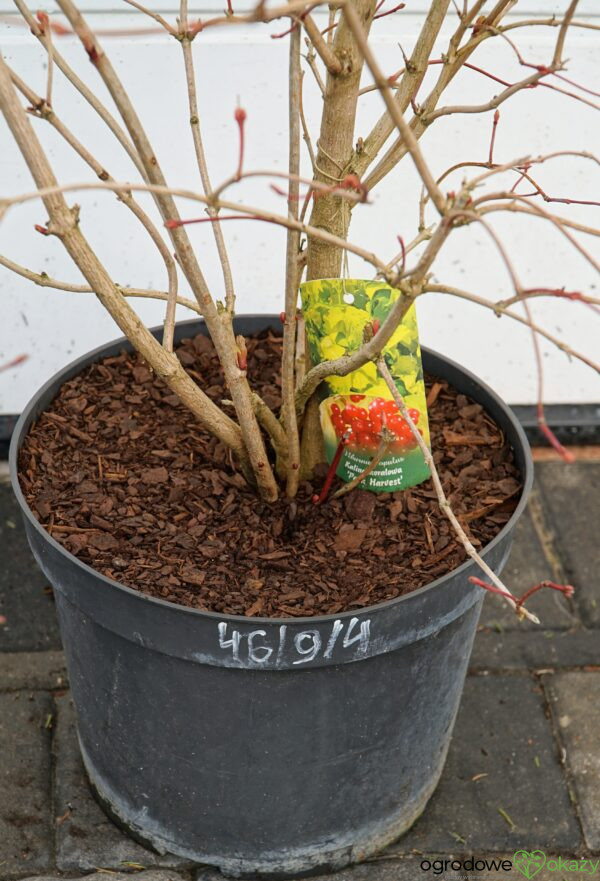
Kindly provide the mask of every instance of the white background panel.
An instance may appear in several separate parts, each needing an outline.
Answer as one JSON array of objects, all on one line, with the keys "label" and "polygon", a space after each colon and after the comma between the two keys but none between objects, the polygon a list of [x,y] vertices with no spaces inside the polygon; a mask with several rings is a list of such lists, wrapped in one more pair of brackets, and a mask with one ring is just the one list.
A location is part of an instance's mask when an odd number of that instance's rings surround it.
[{"label": "white background panel", "polygon": [[[194,42],[204,139],[213,181],[218,182],[234,170],[237,158],[237,137],[233,114],[238,97],[248,114],[246,168],[285,169],[286,159],[286,87],[287,45],[269,37],[286,26],[278,24],[208,30]],[[93,297],[40,288],[0,268],[0,364],[24,353],[30,357],[22,366],[0,374],[0,413],[19,412],[40,383],[72,358],[120,334]],[[179,46],[165,35],[105,37],[104,44],[136,104],[169,181],[175,186],[199,187],[188,126]],[[477,372],[513,404],[535,401],[535,374],[529,330],[450,297],[426,295],[418,304],[422,341]],[[502,108],[496,143],[496,160],[556,150],[597,148],[599,125],[596,110],[545,89],[523,91]],[[68,196],[81,205],[81,226],[119,284],[165,287],[164,266],[132,216],[110,193],[88,192]],[[596,273],[557,232],[540,221],[495,215],[493,222],[511,254],[523,284],[598,293]],[[285,233],[264,223],[230,221],[224,227],[233,262],[239,312],[281,311]],[[397,234],[409,241],[416,233],[419,184],[408,159],[372,192],[371,203],[356,210],[350,238],[389,260],[397,250]],[[435,266],[435,277],[491,299],[510,296],[510,278],[485,230],[473,227],[454,233]],[[39,201],[12,210],[0,227],[0,251],[16,261],[64,280],[81,281],[56,240],[39,236],[32,227],[47,220]],[[492,114],[444,117],[431,127],[420,143],[436,175],[461,159],[486,160]],[[54,89],[54,108],[117,180],[136,180],[131,163],[94,114],[57,71]],[[537,300],[532,308],[541,325],[598,359],[600,317],[578,303]],[[600,398],[598,376],[544,345],[546,402],[597,402]],[[40,94],[46,89],[43,50],[26,29],[3,17],[13,5],[0,0],[2,49],[10,64]],[[391,73],[402,65],[398,42],[409,52],[421,22],[422,3],[412,0],[404,12],[377,21],[373,37],[382,67]],[[563,158],[540,169],[537,176],[549,194],[598,200],[600,172],[595,164]],[[581,29],[570,32],[566,52],[569,76],[598,91],[599,32]],[[93,176],[44,122],[33,120],[61,182],[93,180]],[[32,190],[30,177],[5,125],[0,125],[0,178],[2,195]],[[447,91],[443,103],[478,103],[490,99],[501,87],[474,72],[465,70]],[[506,44],[489,40],[472,60],[512,82],[525,74]],[[139,14],[109,12],[125,4],[100,0],[85,3],[93,25],[102,30],[125,29],[141,24]],[[207,224],[188,229],[215,295],[221,297],[219,268]],[[516,33],[523,56],[540,63],[550,60],[554,31],[539,27]],[[248,181],[229,191],[232,198],[285,211],[284,200],[272,193],[267,179]],[[75,38],[61,38],[60,49],[86,82],[107,98],[102,86]],[[364,137],[382,110],[380,97],[373,93],[362,98],[356,132]],[[320,97],[307,72],[305,102],[311,130],[317,131]],[[161,323],[163,304],[130,300],[149,324]],[[523,0],[518,11],[560,13],[567,3]],[[597,209],[570,205],[569,216],[592,224]],[[351,275],[371,277],[371,267],[350,257]],[[183,216],[201,216],[201,206],[181,202]],[[148,5],[174,16],[174,4],[148,1]],[[440,52],[456,20],[451,15],[439,43]],[[598,257],[596,240],[582,236],[582,243]],[[224,4],[204,1],[196,10],[220,9]],[[581,3],[582,14],[598,10],[597,2]],[[154,214],[152,202],[142,194],[139,198]]]}]

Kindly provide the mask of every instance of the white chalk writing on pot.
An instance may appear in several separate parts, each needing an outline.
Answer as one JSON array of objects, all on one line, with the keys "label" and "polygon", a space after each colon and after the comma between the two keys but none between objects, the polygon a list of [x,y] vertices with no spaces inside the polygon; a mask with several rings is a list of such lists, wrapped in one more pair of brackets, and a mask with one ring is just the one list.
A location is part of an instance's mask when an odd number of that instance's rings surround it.
[{"label": "white chalk writing on pot", "polygon": [[286,661],[292,660],[292,665],[299,665],[313,661],[319,657],[328,660],[332,658],[336,644],[343,649],[351,649],[353,654],[363,655],[367,652],[370,636],[370,619],[360,620],[353,616],[346,626],[344,621],[336,618],[329,633],[316,629],[308,629],[296,632],[288,632],[288,625],[279,626],[276,637],[274,631],[269,637],[266,630],[260,629],[244,632],[232,628],[225,622],[218,622],[218,636],[219,646],[222,650],[230,652],[233,660],[242,664],[246,662],[252,665],[280,666],[285,656]]}]

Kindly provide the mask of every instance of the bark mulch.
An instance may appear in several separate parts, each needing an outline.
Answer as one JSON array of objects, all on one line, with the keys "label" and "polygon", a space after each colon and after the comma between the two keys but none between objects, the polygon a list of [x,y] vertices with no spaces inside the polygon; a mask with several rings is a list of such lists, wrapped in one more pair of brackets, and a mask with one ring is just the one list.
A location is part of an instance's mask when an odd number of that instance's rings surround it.
[{"label": "bark mulch", "polygon": [[[236,470],[227,449],[200,429],[194,417],[137,356],[125,353],[93,365],[65,385],[28,434],[20,454],[21,485],[34,515],[68,551],[106,576],[147,594],[195,608],[239,615],[281,617],[332,614],[365,607],[403,595],[458,567],[466,558],[438,504],[430,481],[406,491],[378,495],[359,489],[315,508],[310,498],[322,486],[323,474],[302,485],[298,498],[264,505]],[[427,376],[432,447],[448,498],[475,546],[482,547],[494,537],[511,516],[520,495],[519,474],[504,435],[483,408],[442,381]],[[271,407],[279,407],[281,339],[268,331],[248,341],[250,380]],[[227,396],[220,367],[209,339],[199,336],[182,342],[177,354],[189,373],[217,403]]]}]

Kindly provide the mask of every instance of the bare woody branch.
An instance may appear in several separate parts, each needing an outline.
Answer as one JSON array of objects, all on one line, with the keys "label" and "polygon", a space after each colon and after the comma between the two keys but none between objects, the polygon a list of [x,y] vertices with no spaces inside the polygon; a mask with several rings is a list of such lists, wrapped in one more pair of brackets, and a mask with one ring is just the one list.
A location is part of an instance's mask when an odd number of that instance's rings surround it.
[{"label": "bare woody branch", "polygon": [[[513,4],[512,0],[500,0],[483,18],[477,28],[473,27],[471,36],[465,44],[461,45],[462,38],[483,4],[475,3],[450,40],[447,51],[443,55],[440,76],[419,108],[419,113],[413,117],[409,124],[417,140],[427,131],[426,116],[435,110],[442,94],[462,68],[467,65],[469,58],[482,42],[497,33],[499,23],[504,15],[509,11]],[[364,180],[366,186],[371,189],[387,175],[407,153],[407,148],[402,138],[398,138]]]},{"label": "bare woody branch", "polygon": [[[484,202],[490,199],[506,198],[510,197],[512,202],[527,202],[527,213],[535,215],[550,222],[569,242],[591,266],[600,272],[600,264],[566,228],[572,224],[568,222],[562,222],[562,218],[559,218],[547,211],[539,205],[516,193],[503,193],[493,194],[473,204],[478,210],[476,216],[479,221],[486,223],[480,215],[487,213]],[[600,235],[600,229],[585,228],[585,231],[595,235]],[[510,210],[507,205],[504,210]]]},{"label": "bare woody branch", "polygon": [[[482,215],[498,212],[509,212],[520,213],[539,218],[546,219],[551,222],[559,225],[566,229],[570,229],[597,237],[600,236],[600,230],[599,228],[586,225],[567,217],[559,216],[549,212],[540,213],[533,204],[527,204],[521,203],[514,198],[514,193],[503,193],[507,200],[501,203],[482,206],[478,209],[478,213]],[[499,193],[498,198],[503,198]]]},{"label": "bare woody branch", "polygon": [[578,5],[579,0],[572,0],[560,25],[558,35],[555,46],[552,62],[552,67],[557,69],[563,65],[563,53],[565,41],[569,27],[572,21]]},{"label": "bare woody branch", "polygon": [[52,94],[54,67],[52,47],[52,32],[48,15],[44,12],[38,10],[37,18],[40,25],[48,57],[47,72],[46,99],[46,103],[50,108],[52,105]]},{"label": "bare woody branch", "polygon": [[463,290],[454,286],[441,283],[429,283],[423,287],[422,293],[432,292],[448,294],[477,304],[492,311],[498,315],[504,315],[532,329],[538,334],[549,341],[569,357],[580,361],[600,374],[600,365],[582,353],[575,350],[566,343],[538,325],[531,322],[521,315],[505,308],[499,303],[485,299],[477,295]]},{"label": "bare woody branch", "polygon": [[[325,87],[323,110],[317,148],[315,181],[330,185],[344,179],[345,175],[343,170],[352,154],[354,142],[356,109],[364,60],[355,37],[344,18],[336,28],[334,40],[327,49],[340,59],[344,59],[344,69],[335,75],[328,71]],[[346,239],[350,215],[349,207],[341,205],[339,197],[324,195],[313,203],[310,221],[310,226],[330,231],[342,239]],[[307,279],[335,277],[340,275],[343,250],[324,245],[321,239],[309,236],[307,251]],[[356,4],[356,13],[363,27],[369,28],[375,11],[375,0],[353,0]]]},{"label": "bare woody branch", "polygon": [[380,358],[377,363],[379,371],[386,383],[404,419],[408,424],[429,468],[432,481],[441,510],[450,522],[456,534],[467,554],[479,567],[502,594],[506,601],[520,617],[524,617],[535,623],[540,623],[538,618],[521,605],[519,606],[512,598],[509,590],[478,553],[469,539],[449,503],[446,496],[431,452],[411,418],[403,399],[399,393],[393,378],[385,362],[384,358]]},{"label": "bare woody branch", "polygon": [[[538,336],[532,327],[531,332],[537,375],[537,421],[540,429],[550,444],[565,462],[571,463],[575,461],[574,455],[561,444],[548,425],[545,415],[544,402],[544,375],[542,354]],[[528,300],[523,300],[522,304],[527,319],[530,325],[532,324],[532,315]]]},{"label": "bare woody branch", "polygon": [[[330,233],[326,230],[320,229],[274,212],[256,207],[235,203],[221,199],[217,200],[211,199],[211,204],[215,204],[222,209],[238,212],[249,219],[267,222],[286,228],[295,229],[309,237],[322,241],[355,254],[373,267],[385,278],[388,274],[386,265],[375,253]],[[154,193],[169,194],[205,204],[209,204],[209,199],[204,195],[188,189],[150,184],[140,184],[124,182],[96,182],[82,181],[63,185],[56,184],[39,191],[34,191],[0,199],[0,220],[11,207],[46,195],[76,191],[95,190],[111,190],[117,192],[122,190],[141,191]],[[176,225],[199,221],[180,221],[175,221]]]},{"label": "bare woody branch", "polygon": [[312,46],[309,44],[307,53],[304,57],[306,61],[323,98],[325,97],[326,89],[317,64],[316,54]]},{"label": "bare woody branch", "polygon": [[[133,144],[114,117],[96,96],[77,75],[58,51],[54,43],[50,47],[53,62],[61,71],[68,80],[94,110],[117,139],[141,175],[145,180],[144,168]],[[48,49],[41,28],[23,0],[14,0],[15,4],[32,32],[45,48]]]},{"label": "bare woody branch", "polygon": [[[300,246],[300,232],[296,229],[287,230],[285,288],[285,306],[282,360],[282,420],[285,426],[288,450],[286,491],[288,496],[293,497],[297,491],[300,475],[300,438],[295,403],[295,357],[297,300],[301,270],[299,266]],[[300,156],[300,109],[301,105],[300,32],[299,28],[290,33],[289,64],[289,108],[288,112],[289,132],[288,165],[289,174],[288,191],[288,215],[297,221],[298,215]]]},{"label": "bare woody branch", "polygon": [[[344,170],[353,152],[357,105],[364,60],[355,37],[343,15],[336,25],[333,40],[328,32],[327,49],[342,63],[342,70],[335,74],[328,70],[323,95],[323,105],[315,165],[315,181],[330,184],[345,179]],[[337,277],[341,274],[343,254],[351,250],[344,245],[340,248],[331,247],[319,236],[309,236],[307,241],[306,268],[306,279]],[[351,213],[349,204],[332,194],[313,201],[310,223],[311,227],[332,232],[341,240],[347,240]],[[317,400],[309,401],[310,393],[299,410],[305,411],[301,441],[302,477],[309,477],[317,464],[324,459]],[[376,0],[346,0],[352,3],[361,24],[368,34],[375,14]],[[305,344],[305,368],[309,372],[297,389],[296,402],[302,399],[310,370],[310,352]]]},{"label": "bare woody branch", "polygon": [[391,89],[377,62],[368,44],[367,38],[360,20],[352,5],[348,4],[343,7],[343,15],[357,42],[359,48],[378,88],[390,115],[399,133],[432,200],[440,214],[444,213],[446,205],[444,195],[439,189],[419,147],[418,142],[412,130],[406,121],[395,100]]},{"label": "bare woody branch", "polygon": [[[45,272],[37,273],[11,260],[3,255],[0,255],[0,265],[14,273],[32,282],[38,286],[73,293],[95,293],[89,285],[79,285],[58,280],[48,276]],[[116,285],[118,292],[123,296],[127,297],[168,301],[170,297],[169,292],[143,288],[127,287]],[[197,301],[178,296],[176,303],[201,315]]]},{"label": "bare woody branch", "polygon": [[[186,232],[181,226],[172,226],[170,232],[179,262],[203,313],[204,319],[222,364],[228,389],[235,407],[246,450],[259,491],[264,498],[271,501],[277,498],[278,492],[276,481],[266,451],[262,435],[255,416],[245,369],[238,364],[238,348],[233,329],[231,312],[220,313],[211,295]],[[166,187],[166,181],[144,129],[124,87],[95,36],[71,0],[57,0],[59,7],[66,16],[108,89],[115,103],[139,154],[148,180],[159,187]],[[174,199],[168,191],[154,191],[157,204],[164,220],[179,218]]]},{"label": "bare woody branch", "polygon": [[[163,344],[167,351],[172,351],[178,288],[178,280],[176,264],[160,233],[148,215],[133,198],[129,190],[124,189],[116,192],[118,199],[126,205],[146,230],[156,247],[166,267],[168,288],[167,307],[163,336]],[[10,71],[12,81],[31,104],[31,111],[41,119],[47,120],[72,148],[94,172],[101,181],[115,182],[108,172],[70,131],[49,105],[23,82],[14,72]]]},{"label": "bare woody branch", "polygon": [[450,105],[442,107],[422,115],[422,121],[425,125],[429,125],[438,118],[446,115],[467,114],[481,114],[500,107],[503,103],[517,93],[525,89],[530,88],[538,84],[542,78],[548,75],[548,72],[537,72],[513,84],[491,99],[487,102],[477,105]]},{"label": "bare woody branch", "polygon": [[342,72],[342,63],[339,58],[322,36],[318,26],[310,15],[302,16],[303,26],[315,50],[323,62],[327,70],[331,75],[336,76]]},{"label": "bare woody branch", "polygon": [[[433,0],[430,6],[413,50],[404,70],[404,76],[399,84],[394,83],[395,91],[395,100],[401,113],[405,113],[410,105],[411,100],[417,92],[423,80],[434,44],[446,16],[450,0]],[[387,109],[377,122],[368,136],[363,140],[360,152],[353,156],[350,165],[350,170],[362,178],[366,171],[395,129],[394,122]],[[372,88],[378,89],[377,83]]]},{"label": "bare woody branch", "polygon": [[301,70],[300,75],[299,100],[299,112],[302,128],[303,136],[310,159],[313,175],[315,172],[316,159],[309,130],[306,119],[303,102],[303,93],[304,71]]},{"label": "bare woody branch", "polygon": [[[79,227],[77,207],[69,208],[63,196],[56,192],[42,198],[50,219],[48,228],[58,237],[92,289],[123,332],[152,367],[160,378],[164,380],[197,417],[201,425],[215,435],[235,452],[242,463],[247,461],[240,430],[199,388],[185,372],[175,355],[167,352],[154,338],[118,291],[81,232]],[[54,175],[24,110],[20,104],[3,60],[0,57],[0,108],[39,189],[57,186]]]},{"label": "bare woody branch", "polygon": [[[205,194],[210,197],[212,191],[200,126],[200,116],[198,107],[196,83],[192,46],[192,40],[188,34],[187,0],[180,0],[180,40],[182,48],[185,68],[191,128],[198,167]],[[234,286],[229,258],[224,239],[222,228],[218,220],[218,211],[209,205],[206,212],[216,221],[211,224],[222,269],[225,288],[225,300],[228,310],[233,313],[235,302]]]},{"label": "bare woody branch", "polygon": [[[545,21],[558,30],[552,60],[546,65],[530,63],[506,33],[529,22],[503,22],[514,0],[493,0],[486,12],[484,0],[474,0],[455,6],[459,22],[441,58],[430,58],[451,0],[430,0],[429,11],[410,57],[393,77],[385,77],[368,42],[369,27],[377,13],[376,0],[335,0],[329,4],[329,26],[322,32],[311,13],[323,4],[297,0],[269,9],[260,1],[249,14],[237,15],[231,10],[206,21],[188,21],[188,0],[181,0],[177,27],[136,0],[126,0],[182,44],[192,134],[203,193],[169,186],[126,90],[95,36],[72,0],[56,0],[112,97],[122,122],[118,122],[61,57],[51,36],[52,24],[43,12],[33,17],[24,0],[14,2],[49,57],[45,100],[12,74],[12,81],[30,103],[29,114],[47,120],[93,171],[100,182],[58,185],[37,141],[29,139],[29,121],[2,67],[2,106],[39,191],[0,200],[0,220],[11,206],[42,197],[50,218],[40,231],[57,236],[82,272],[86,284],[64,283],[0,257],[0,264],[39,285],[80,293],[94,291],[132,342],[206,428],[234,451],[246,475],[267,502],[278,496],[275,474],[291,498],[317,458],[320,437],[314,391],[325,377],[350,373],[369,361],[381,363],[381,353],[413,301],[429,291],[460,297],[517,321],[598,372],[599,365],[507,306],[545,295],[579,301],[596,310],[598,299],[562,288],[523,288],[516,263],[488,218],[495,212],[513,212],[549,222],[590,265],[600,268],[598,262],[573,233],[599,236],[600,230],[547,210],[539,201],[595,205],[594,201],[552,197],[538,182],[530,167],[551,157],[495,163],[492,139],[486,162],[461,162],[434,177],[419,147],[419,139],[435,119],[455,113],[480,113],[498,106],[523,89],[550,88],[592,104],[596,92],[560,74],[569,27],[589,25],[575,20],[577,0],[571,0],[563,16]],[[244,171],[241,160],[235,173],[212,189],[200,129],[192,43],[208,27],[270,21],[283,16],[291,21],[290,39],[289,171]],[[287,231],[281,417],[277,417],[248,385],[245,341],[233,332],[234,286],[221,224],[243,219],[274,224]],[[334,360],[309,367],[301,321],[297,317],[297,287],[305,267],[308,278],[339,277],[345,251],[366,260],[379,278],[401,291],[388,317],[360,348]],[[77,211],[67,207],[63,193],[80,189],[108,189],[127,205],[155,242],[167,269],[168,291],[124,288],[112,282],[79,229]],[[424,186],[420,205],[418,234],[408,243],[394,231],[402,249],[388,262],[347,238],[352,209],[408,153]],[[498,304],[431,280],[434,262],[456,227],[479,222],[491,236],[513,281],[514,297]],[[118,183],[56,115],[51,105],[54,68],[60,70],[100,116],[135,164],[143,182]],[[203,314],[222,366],[237,424],[214,405],[187,376],[171,351],[176,307],[179,302]],[[222,310],[211,294],[184,226],[210,222],[223,272],[226,308]],[[272,184],[274,190],[287,198],[286,212],[278,213],[223,198],[226,188],[258,175],[285,180],[287,192]],[[456,75],[466,68],[501,84],[504,90],[484,104],[439,106],[441,97]],[[529,75],[514,84],[470,59],[475,51],[493,37],[508,43]],[[313,148],[301,96],[300,45],[303,33],[309,46],[307,58],[324,98],[320,135]],[[163,349],[149,333],[126,301],[130,297],[146,297],[167,301]],[[355,122],[358,97],[368,91],[379,91],[386,109],[369,136],[356,142]],[[175,249],[175,260],[161,233],[133,198],[133,192],[151,192]],[[448,175],[471,165],[484,171],[446,196],[440,186]],[[180,218],[175,198],[197,201],[207,209],[203,218]],[[490,191],[488,179],[505,171],[517,178],[511,190]],[[300,176],[300,136],[308,145],[313,179]],[[196,302],[178,296],[176,260],[183,271]],[[416,99],[429,68],[440,72],[422,103]],[[431,200],[440,216],[435,226],[426,226],[425,210]],[[504,594],[519,612],[522,604],[497,581],[492,589]],[[395,131],[398,137],[376,164],[379,151]],[[365,64],[375,85],[360,89]],[[419,246],[415,265],[407,268],[407,255]],[[560,76],[574,91],[553,84]],[[269,459],[262,431],[274,454]],[[307,250],[301,251],[301,236],[307,236]],[[311,223],[303,221],[312,202]],[[318,70],[325,65],[326,83]],[[582,150],[572,154],[592,159]],[[302,441],[297,427],[303,418]]]},{"label": "bare woody branch", "polygon": [[156,21],[166,32],[175,37],[177,33],[176,29],[165,20],[163,16],[151,10],[134,0],[124,0],[124,2]]}]

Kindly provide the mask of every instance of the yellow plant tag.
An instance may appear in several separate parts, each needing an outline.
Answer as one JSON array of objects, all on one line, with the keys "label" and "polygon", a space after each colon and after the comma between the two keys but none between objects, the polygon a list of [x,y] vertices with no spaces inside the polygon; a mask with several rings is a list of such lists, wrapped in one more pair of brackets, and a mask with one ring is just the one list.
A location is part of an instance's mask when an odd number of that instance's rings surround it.
[{"label": "yellow plant tag", "polygon": [[[361,487],[376,492],[387,492],[406,488],[422,482],[430,476],[429,468],[408,425],[401,415],[386,384],[371,361],[345,377],[329,376],[321,386],[320,416],[327,460],[331,463],[342,441],[345,446],[335,473],[347,483],[364,471],[381,448],[383,428],[387,429],[388,445],[382,458],[361,483]],[[303,283],[300,287],[307,339],[313,365],[354,352],[363,344],[365,328],[378,329],[401,293],[383,282],[361,280],[321,279]],[[384,349],[385,359],[413,420],[419,429],[426,443],[430,444],[425,391],[415,309],[413,303]]]}]

